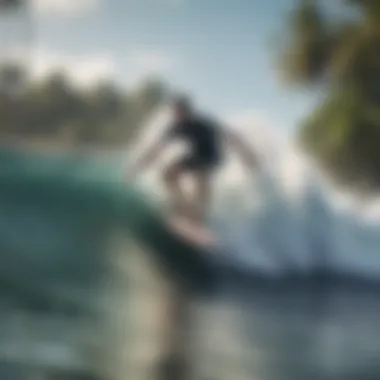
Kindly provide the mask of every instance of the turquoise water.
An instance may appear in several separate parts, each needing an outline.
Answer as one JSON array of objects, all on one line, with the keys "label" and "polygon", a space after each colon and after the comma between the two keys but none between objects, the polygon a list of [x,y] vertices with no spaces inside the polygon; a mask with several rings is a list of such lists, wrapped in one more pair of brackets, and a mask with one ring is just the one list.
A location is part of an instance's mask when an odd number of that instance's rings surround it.
[{"label": "turquoise water", "polygon": [[[11,361],[16,365],[24,365],[22,376],[11,376],[18,380],[66,378],[72,380],[86,378],[94,365],[101,361],[98,349],[106,340],[92,317],[102,300],[105,274],[115,271],[108,265],[111,254],[109,238],[124,228],[135,237],[149,257],[165,259],[159,263],[180,275],[188,274],[192,283],[202,283],[207,276],[206,263],[172,238],[163,227],[159,211],[133,186],[125,185],[120,168],[109,162],[81,157],[39,156],[2,151],[0,155],[0,249],[2,254],[0,300],[0,378],[12,380],[4,363]],[[321,285],[312,287],[305,282],[292,286],[285,283],[263,287],[255,282],[239,286],[239,276],[229,281],[222,281],[222,287],[211,298],[195,301],[191,334],[194,351],[193,364],[197,379],[234,380],[314,380],[367,380],[380,378],[380,331],[378,324],[380,293],[373,287],[360,287],[337,285],[327,288]],[[309,274],[316,267],[333,268],[367,278],[377,274],[378,254],[377,229],[364,226],[356,219],[346,220],[329,209],[327,200],[314,192],[305,202],[301,212],[281,196],[281,192],[272,182],[263,187],[266,198],[265,208],[234,226],[228,223],[223,226],[229,234],[234,230],[243,231],[226,250],[229,260],[241,268],[255,268],[268,275],[287,273],[290,268]],[[147,369],[155,362],[147,353],[161,330],[153,322],[150,328],[143,328],[137,337],[141,367]],[[157,318],[155,314],[164,298],[161,290],[154,286],[140,300],[148,308],[137,319],[145,317]],[[114,295],[118,292],[120,311],[128,304],[127,289],[114,287]],[[127,257],[131,251],[130,245],[123,245],[120,252]],[[131,345],[128,334],[121,347]],[[272,265],[261,265],[264,255]],[[142,375],[135,380],[155,379]],[[122,370],[117,380],[125,378]],[[68,373],[53,373],[69,369]]]}]

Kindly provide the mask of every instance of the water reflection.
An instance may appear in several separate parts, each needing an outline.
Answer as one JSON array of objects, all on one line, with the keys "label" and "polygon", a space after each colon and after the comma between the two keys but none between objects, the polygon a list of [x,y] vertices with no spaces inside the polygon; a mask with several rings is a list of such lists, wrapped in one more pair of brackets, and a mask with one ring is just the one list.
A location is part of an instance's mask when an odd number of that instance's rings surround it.
[{"label": "water reflection", "polygon": [[321,379],[380,379],[380,330],[378,326],[378,317],[380,310],[380,295],[366,290],[356,290],[340,287],[324,291],[312,289],[302,290],[293,289],[270,291],[261,289],[231,293],[212,302],[208,301],[199,309],[201,339],[198,343],[200,348],[197,354],[198,373],[213,379],[226,379],[243,380],[247,379],[266,380]]},{"label": "water reflection", "polygon": [[[297,379],[334,380],[367,380],[380,378],[380,330],[378,322],[380,311],[380,293],[372,289],[357,288],[340,285],[321,289],[321,285],[271,286],[240,287],[232,285],[224,289],[217,297],[197,301],[191,335],[195,347],[193,361],[195,372],[194,379],[237,380],[293,380]],[[100,352],[98,346],[105,342],[94,327],[79,318],[63,318],[58,315],[26,314],[13,311],[5,312],[2,307],[1,357],[7,361],[0,363],[0,378],[5,380],[60,379],[97,379],[94,372],[95,364],[87,354],[94,351]],[[158,357],[154,343],[161,330],[159,323],[142,323],[143,330],[133,329],[138,335],[134,341],[131,336],[122,344],[130,346],[133,342],[137,357],[129,358],[129,363],[139,361],[141,370],[134,380],[155,380],[152,370]],[[153,312],[161,301],[153,296],[146,298],[148,310],[145,316],[139,316],[140,320],[150,317],[151,322],[158,319]],[[62,367],[71,370],[63,375]],[[123,373],[130,371],[125,366]]]}]

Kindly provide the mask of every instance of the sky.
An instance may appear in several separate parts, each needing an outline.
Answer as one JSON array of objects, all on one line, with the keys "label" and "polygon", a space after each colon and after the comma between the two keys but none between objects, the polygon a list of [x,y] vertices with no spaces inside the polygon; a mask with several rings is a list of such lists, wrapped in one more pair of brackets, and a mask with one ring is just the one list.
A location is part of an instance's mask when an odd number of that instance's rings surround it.
[{"label": "sky", "polygon": [[[176,89],[188,91],[195,97],[199,106],[242,128],[252,142],[258,136],[264,140],[269,138],[262,131],[268,131],[270,140],[274,135],[289,138],[290,143],[302,119],[312,108],[316,100],[315,95],[285,88],[279,79],[275,63],[278,38],[282,36],[285,29],[285,17],[294,7],[298,0],[60,0],[30,0],[32,5],[32,29],[24,28],[25,38],[29,39],[29,31],[33,30],[32,59],[35,75],[44,75],[57,67],[66,69],[77,82],[86,85],[101,77],[110,76],[127,87],[137,85],[146,75],[158,74]],[[296,183],[301,176],[299,161],[303,161],[291,145],[284,144],[281,138],[273,144],[274,150],[279,151],[278,146],[290,152],[280,153],[288,183]],[[235,171],[234,165],[229,173]]]},{"label": "sky", "polygon": [[37,75],[42,75],[55,67],[62,67],[71,72],[76,81],[86,84],[101,76],[112,76],[125,86],[134,86],[146,75],[157,74],[164,78],[173,88],[189,92],[196,100],[199,107],[220,117],[243,123],[258,123],[281,134],[290,135],[294,133],[302,116],[306,115],[313,103],[312,96],[284,87],[275,68],[276,41],[284,29],[285,16],[294,6],[295,0],[76,0],[31,0],[33,12],[33,55],[34,69]]}]

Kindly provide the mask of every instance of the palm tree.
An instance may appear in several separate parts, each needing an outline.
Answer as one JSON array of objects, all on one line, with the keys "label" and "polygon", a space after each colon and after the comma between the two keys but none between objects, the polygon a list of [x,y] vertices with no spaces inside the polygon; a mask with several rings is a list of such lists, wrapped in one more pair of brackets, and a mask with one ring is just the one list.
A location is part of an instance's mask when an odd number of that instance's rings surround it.
[{"label": "palm tree", "polygon": [[376,0],[346,0],[339,13],[324,14],[320,0],[302,0],[290,19],[290,28],[282,55],[281,66],[290,84],[303,85],[314,87],[323,85],[325,95],[323,101],[303,124],[300,135],[302,142],[320,161],[336,179],[355,186],[359,183],[377,187],[380,185],[380,91],[380,2]]},{"label": "palm tree", "polygon": [[306,83],[309,84],[320,79],[324,72],[328,58],[329,48],[328,49],[329,41],[326,23],[316,1],[312,0],[304,0],[296,11],[292,12],[290,16],[289,23],[291,27],[284,43],[285,48],[281,53],[281,64],[285,78],[290,84]]}]

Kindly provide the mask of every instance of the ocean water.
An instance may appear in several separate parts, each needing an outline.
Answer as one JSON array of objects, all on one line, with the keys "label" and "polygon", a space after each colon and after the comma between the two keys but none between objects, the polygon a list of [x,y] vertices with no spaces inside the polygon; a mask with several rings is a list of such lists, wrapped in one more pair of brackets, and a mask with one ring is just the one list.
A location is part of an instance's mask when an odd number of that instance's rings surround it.
[{"label": "ocean water", "polygon": [[[256,203],[249,207],[242,202],[232,210],[220,208],[211,220],[222,244],[222,250],[215,260],[225,264],[228,271],[220,273],[220,285],[217,292],[209,299],[193,299],[193,317],[190,326],[194,379],[211,380],[278,380],[317,379],[367,380],[380,378],[380,332],[378,321],[380,309],[380,291],[377,285],[380,278],[380,227],[375,219],[352,207],[341,208],[335,195],[317,179],[306,180],[296,193],[289,193],[277,172],[269,168],[257,176],[250,190]],[[65,299],[73,297],[85,310],[95,294],[94,287],[62,277],[62,266],[50,255],[39,262],[31,254],[15,255],[5,246],[2,257],[8,262],[1,271],[2,289],[0,300],[0,379],[12,380],[59,379],[104,379],[93,370],[105,358],[98,354],[105,351],[100,320],[94,320],[79,310],[67,308]],[[22,248],[20,236],[39,246],[49,243],[64,250],[62,257],[84,258],[83,253],[65,246],[69,239],[63,236],[60,245],[47,240],[46,235],[52,226],[44,219],[40,229],[30,229],[30,224],[26,224],[21,235],[9,222],[18,215],[3,204],[3,217],[0,224],[3,240]],[[160,325],[142,326],[137,336],[138,360],[142,369],[153,368],[157,358],[148,354],[160,334]],[[135,312],[137,319],[156,319],[155,312],[163,299],[153,290],[139,300],[147,307],[144,313]],[[87,255],[81,266],[75,265],[66,268],[67,272],[85,279],[89,262],[94,263],[95,255]],[[102,246],[94,238],[100,235],[96,229],[89,232],[89,253]],[[82,231],[66,219],[65,232]],[[147,369],[136,380],[155,379]],[[128,335],[119,334],[126,339],[120,346],[132,345]],[[120,288],[120,300],[129,296]],[[257,273],[267,281],[257,281]],[[18,218],[17,222],[27,222],[26,218]],[[122,372],[116,380],[125,378]],[[110,352],[116,348],[110,343]],[[120,301],[120,309],[126,306]],[[41,302],[42,296],[49,301]]]},{"label": "ocean water", "polygon": [[366,290],[337,285],[328,289],[298,285],[294,286],[281,286],[270,290],[261,288],[258,284],[257,288],[235,290],[217,300],[207,302],[198,311],[201,316],[194,336],[198,336],[196,355],[197,378],[202,379],[266,380],[321,379],[345,380],[376,379],[380,378],[380,331],[377,319],[380,297],[378,293]]}]

